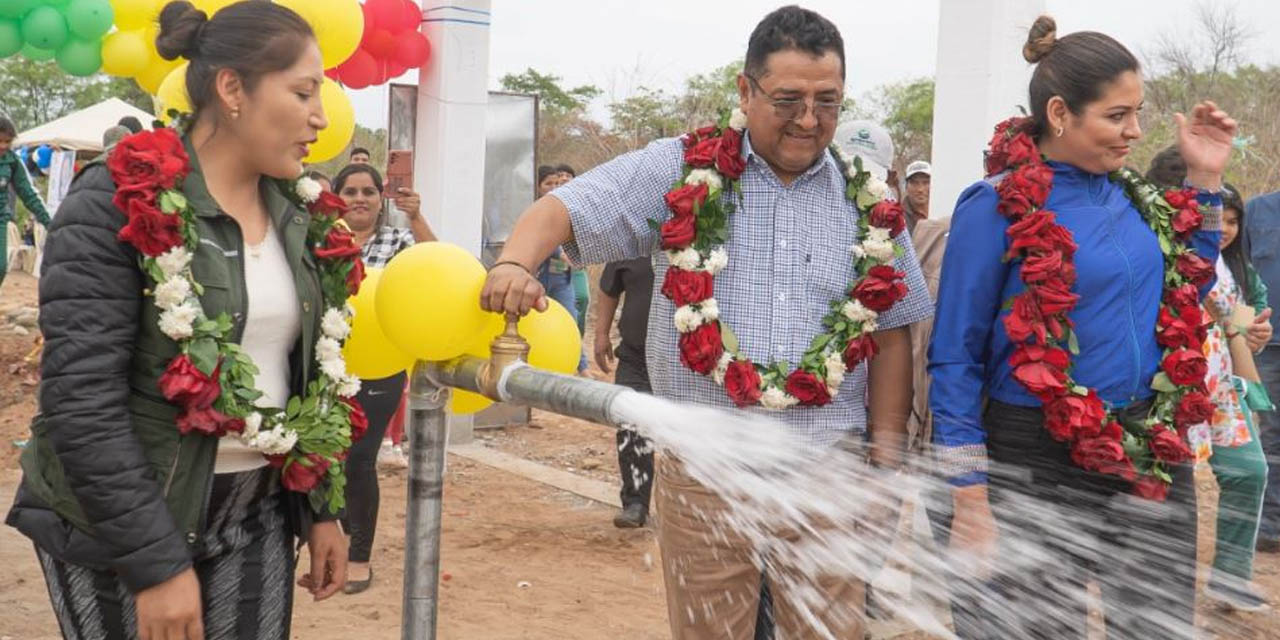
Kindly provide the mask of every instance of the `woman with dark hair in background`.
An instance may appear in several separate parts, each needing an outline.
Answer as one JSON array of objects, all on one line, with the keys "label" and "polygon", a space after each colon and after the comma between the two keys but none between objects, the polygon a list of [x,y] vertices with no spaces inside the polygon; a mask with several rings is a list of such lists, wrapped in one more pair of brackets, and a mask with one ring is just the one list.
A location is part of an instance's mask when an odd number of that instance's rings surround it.
[{"label": "woman with dark hair in background", "polygon": [[[1189,117],[1177,116],[1178,144],[1193,192],[1162,192],[1123,167],[1132,142],[1139,138],[1143,88],[1138,61],[1122,44],[1099,32],[1079,32],[1057,39],[1055,21],[1044,15],[1031,28],[1023,54],[1036,67],[1029,85],[1031,116],[1000,124],[986,160],[989,177],[964,191],[955,210],[941,276],[929,364],[935,445],[953,488],[955,511],[950,545],[961,557],[979,560],[972,575],[980,581],[994,570],[994,580],[962,586],[956,595],[978,622],[977,637],[1066,639],[1087,635],[1086,584],[1101,583],[1108,638],[1193,638],[1196,520],[1189,448],[1179,431],[1185,410],[1203,413],[1204,360],[1194,327],[1201,319],[1200,298],[1211,288],[1221,226],[1221,184],[1237,123],[1210,102],[1198,104]],[[1176,235],[1160,217],[1177,213]],[[1180,399],[1201,399],[1190,408]]]},{"label": "woman with dark hair in background", "polygon": [[[349,580],[343,591],[348,594],[360,593],[370,587],[373,574],[370,564],[380,500],[377,472],[377,456],[391,419],[397,410],[406,382],[406,374],[401,372],[382,379],[364,380],[357,398],[365,409],[369,420],[369,430],[365,437],[353,447],[347,462],[347,511],[343,527],[350,536],[349,565]],[[367,267],[383,268],[400,252],[418,242],[429,242],[437,240],[421,214],[418,194],[404,188],[396,201],[399,209],[410,218],[412,230],[386,225],[382,175],[369,164],[351,164],[340,171],[333,180],[334,191],[347,203],[348,211],[345,218],[353,233]]]},{"label": "woman with dark hair in background", "polygon": [[[321,54],[312,30],[297,13],[274,3],[245,1],[226,6],[212,19],[187,1],[169,2],[160,13],[156,48],[165,59],[187,58],[186,86],[194,113],[186,130],[140,133],[121,142],[105,165],[93,164],[79,174],[50,231],[40,293],[44,352],[39,407],[22,461],[24,476],[7,521],[34,541],[63,637],[88,640],[239,638],[245,640],[285,640],[290,634],[296,537],[307,541],[311,567],[299,581],[318,601],[334,594],[345,582],[347,548],[329,501],[316,511],[302,485],[333,489],[322,473],[342,474],[340,457],[357,429],[355,408],[333,427],[334,456],[309,453],[306,467],[293,458],[307,446],[283,424],[279,409],[293,402],[326,400],[318,419],[337,420],[335,397],[311,391],[322,377],[316,364],[322,313],[344,303],[322,291],[321,273],[331,274],[307,243],[310,214],[298,201],[320,202],[300,178],[309,145],[327,125],[318,91],[324,79]],[[197,303],[203,315],[232,323],[223,338],[240,349],[234,364],[221,359],[212,378],[196,364],[183,371],[180,341],[211,329],[179,318]],[[176,246],[161,254],[153,244],[179,231],[163,226],[148,176],[179,180],[190,216]],[[210,385],[224,410],[237,400],[253,403],[241,424],[187,396],[208,397]],[[175,274],[158,286],[150,284],[158,271]],[[215,360],[224,352],[212,338]],[[251,383],[227,382],[245,374]],[[191,287],[174,291],[171,282]]]}]

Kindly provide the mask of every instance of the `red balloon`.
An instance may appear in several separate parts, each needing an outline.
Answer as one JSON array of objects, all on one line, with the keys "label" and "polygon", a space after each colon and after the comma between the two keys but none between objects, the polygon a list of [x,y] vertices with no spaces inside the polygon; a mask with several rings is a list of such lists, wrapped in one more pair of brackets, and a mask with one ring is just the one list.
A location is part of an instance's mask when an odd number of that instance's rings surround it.
[{"label": "red balloon", "polygon": [[335,67],[324,71],[324,75],[329,78],[336,81],[340,80],[339,67]]},{"label": "red balloon", "polygon": [[365,49],[377,59],[387,59],[393,57],[396,53],[398,47],[396,36],[384,29],[378,29],[371,37],[368,42],[363,48]]},{"label": "red balloon", "polygon": [[403,75],[408,71],[408,67],[403,66],[394,61],[388,62],[388,71],[387,76],[389,80],[398,78]]},{"label": "red balloon", "polygon": [[354,89],[361,89],[374,84],[378,74],[378,61],[368,52],[362,48],[357,50],[349,59],[336,68],[341,82],[348,87]]},{"label": "red balloon", "polygon": [[418,31],[422,20],[422,11],[418,4],[412,0],[403,0],[402,17],[400,28],[401,31]]},{"label": "red balloon", "polygon": [[410,32],[399,38],[394,60],[398,64],[407,68],[419,68],[425,63],[430,54],[430,45],[425,36],[419,32]]},{"label": "red balloon", "polygon": [[398,30],[403,20],[404,10],[402,0],[367,0],[365,6],[372,15],[375,28],[391,31]]}]

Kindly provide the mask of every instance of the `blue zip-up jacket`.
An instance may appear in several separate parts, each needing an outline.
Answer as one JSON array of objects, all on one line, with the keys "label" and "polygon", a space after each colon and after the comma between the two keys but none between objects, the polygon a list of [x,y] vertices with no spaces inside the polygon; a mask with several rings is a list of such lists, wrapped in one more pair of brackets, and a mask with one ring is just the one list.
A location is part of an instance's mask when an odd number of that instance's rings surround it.
[{"label": "blue zip-up jacket", "polygon": [[[984,180],[963,191],[955,210],[942,269],[928,369],[932,377],[929,402],[934,419],[934,439],[945,472],[954,486],[986,482],[986,435],[981,415],[985,397],[1016,406],[1037,407],[1042,404],[1014,379],[1008,362],[1014,350],[1002,323],[1004,302],[1023,291],[1019,263],[1002,261],[1008,246],[1008,220],[995,209],[998,201],[994,185]],[[1103,402],[1118,408],[1153,396],[1150,384],[1163,354],[1155,338],[1155,325],[1162,293],[1163,259],[1156,237],[1126,195],[1124,188],[1103,175],[1092,174],[1065,163],[1052,162],[1054,184],[1045,208],[1056,213],[1057,221],[1071,231],[1078,248],[1075,257],[1079,302],[1071,314],[1081,353],[1073,358],[1073,378],[1081,384],[1097,390]],[[1211,263],[1217,259],[1221,224],[1221,196],[1201,191],[1200,202],[1209,205],[1202,228],[1190,241],[1196,252]]]},{"label": "blue zip-up jacket", "polygon": [[[1246,205],[1246,229],[1242,230],[1248,235],[1251,262],[1268,289],[1268,305],[1274,309],[1280,309],[1280,191],[1252,198]],[[1275,332],[1269,342],[1270,346],[1280,346],[1280,332]]]}]

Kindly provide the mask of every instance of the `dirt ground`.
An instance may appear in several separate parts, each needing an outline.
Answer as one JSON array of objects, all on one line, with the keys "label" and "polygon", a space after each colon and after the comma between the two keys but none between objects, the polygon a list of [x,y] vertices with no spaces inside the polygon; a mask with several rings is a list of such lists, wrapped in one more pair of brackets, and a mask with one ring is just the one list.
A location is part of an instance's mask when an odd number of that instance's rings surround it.
[{"label": "dirt ground", "polygon": [[[446,477],[439,619],[441,639],[527,640],[600,639],[657,640],[669,637],[658,552],[651,528],[623,531],[611,526],[614,509],[512,474],[450,455]],[[292,636],[309,640],[399,638],[405,509],[405,472],[382,474],[382,506],[374,555],[374,585],[368,592],[313,604],[299,590]],[[478,432],[479,442],[550,467],[617,484],[613,432],[597,425],[546,414],[535,414],[534,425]],[[8,526],[0,529],[0,623],[0,640],[39,640],[59,637],[40,572],[28,542]],[[19,478],[16,442],[27,438],[27,424],[34,410],[34,369],[21,363],[32,347],[33,338],[0,334],[0,512],[6,511]],[[1202,625],[1222,638],[1280,638],[1280,615],[1273,613],[1220,615],[1204,607]],[[35,303],[35,280],[22,274],[9,274],[0,291],[0,309]],[[1257,581],[1280,606],[1280,554],[1263,554],[1257,559]],[[1214,480],[1209,475],[1200,477],[1203,497],[1201,557],[1211,555]]]}]

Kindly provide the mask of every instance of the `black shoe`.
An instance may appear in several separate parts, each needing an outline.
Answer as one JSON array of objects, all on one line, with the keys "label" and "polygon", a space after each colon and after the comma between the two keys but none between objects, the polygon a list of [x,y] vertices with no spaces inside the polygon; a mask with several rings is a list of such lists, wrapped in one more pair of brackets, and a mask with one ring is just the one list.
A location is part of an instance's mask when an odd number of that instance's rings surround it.
[{"label": "black shoe", "polygon": [[1205,589],[1205,596],[1233,610],[1247,612],[1257,612],[1267,610],[1269,606],[1267,601],[1257,590],[1253,585],[1246,581],[1236,578],[1219,576],[1216,572]]},{"label": "black shoe", "polygon": [[645,505],[637,503],[632,503],[625,506],[613,520],[614,526],[618,528],[639,528],[645,525],[647,518],[647,509]]},{"label": "black shoe", "polygon": [[373,577],[373,571],[371,566],[369,572],[369,576],[366,580],[356,581],[348,580],[343,587],[343,593],[347,595],[352,595],[360,593],[368,589],[371,585]]},{"label": "black shoe", "polygon": [[1280,538],[1266,538],[1259,536],[1255,545],[1257,552],[1274,553],[1280,552]]}]

